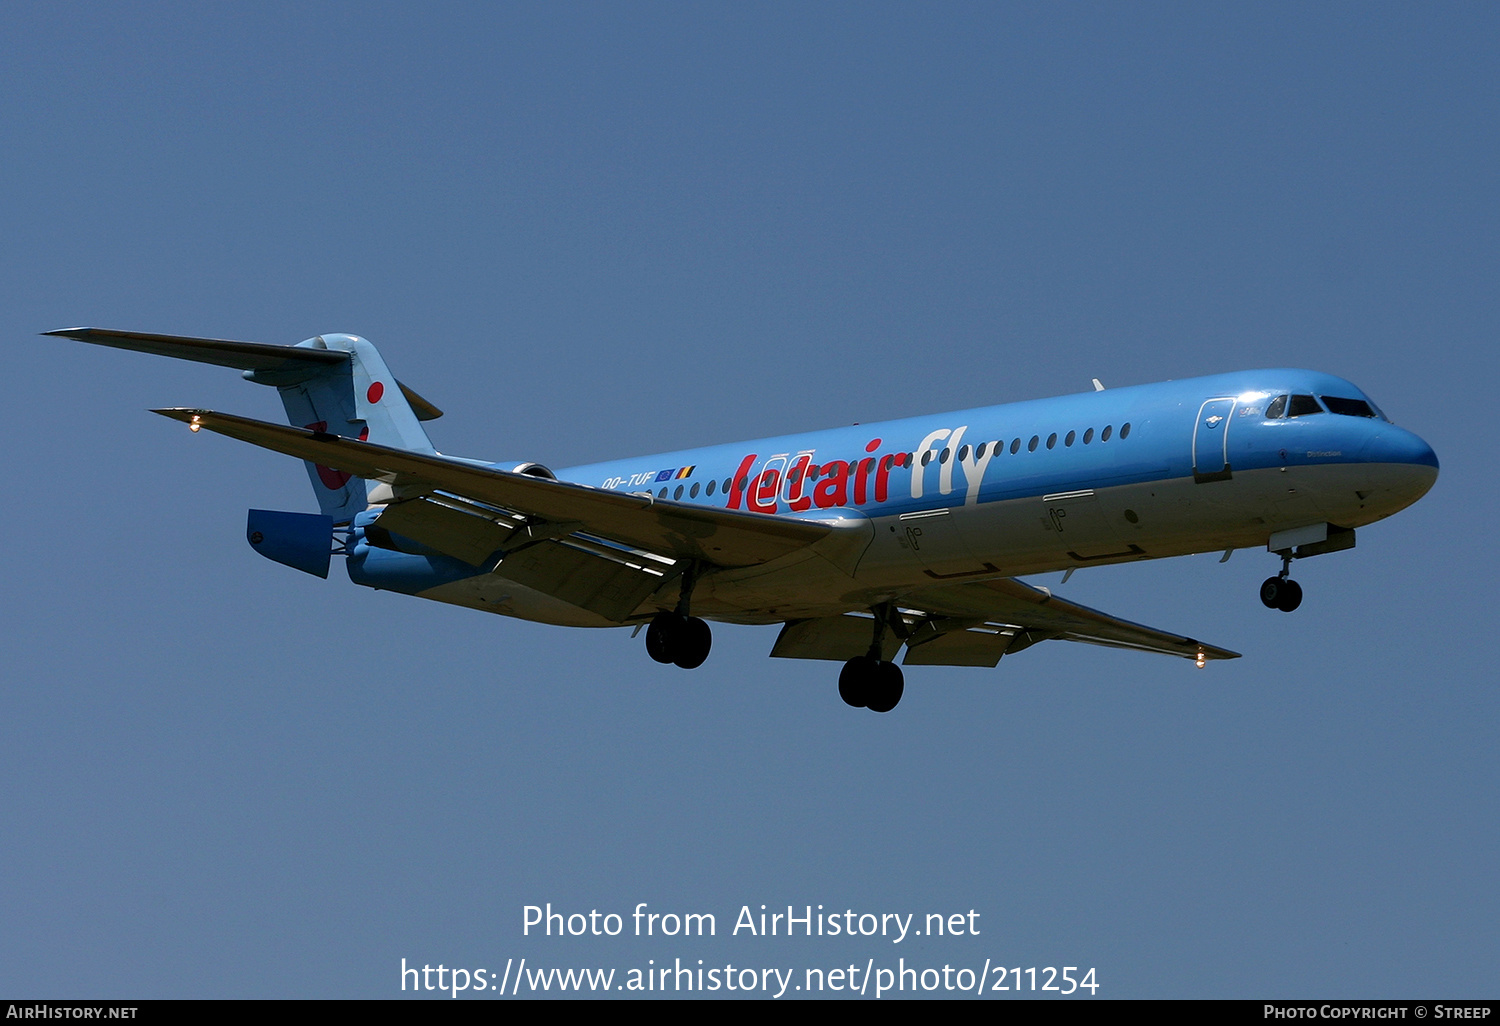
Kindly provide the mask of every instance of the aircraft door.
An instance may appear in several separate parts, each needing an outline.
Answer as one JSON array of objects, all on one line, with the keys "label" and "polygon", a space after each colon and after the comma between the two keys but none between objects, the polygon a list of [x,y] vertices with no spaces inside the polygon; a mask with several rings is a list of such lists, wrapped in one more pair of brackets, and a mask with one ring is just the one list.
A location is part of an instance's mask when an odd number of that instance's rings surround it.
[{"label": "aircraft door", "polygon": [[748,508],[756,512],[771,513],[780,511],[779,500],[787,467],[788,454],[778,454],[766,459],[757,473],[749,482],[747,500]]},{"label": "aircraft door", "polygon": [[[799,501],[812,495],[814,484],[809,478],[808,472],[815,450],[802,450],[794,456],[788,466],[782,457],[783,466],[781,500],[786,503],[788,509],[796,510],[806,508],[806,505],[799,505]],[[810,498],[806,504],[810,506]]]},{"label": "aircraft door", "polygon": [[1205,401],[1200,408],[1194,425],[1193,442],[1193,466],[1195,483],[1204,483],[1230,479],[1232,475],[1229,456],[1228,437],[1232,413],[1236,402],[1235,398],[1218,398]]}]

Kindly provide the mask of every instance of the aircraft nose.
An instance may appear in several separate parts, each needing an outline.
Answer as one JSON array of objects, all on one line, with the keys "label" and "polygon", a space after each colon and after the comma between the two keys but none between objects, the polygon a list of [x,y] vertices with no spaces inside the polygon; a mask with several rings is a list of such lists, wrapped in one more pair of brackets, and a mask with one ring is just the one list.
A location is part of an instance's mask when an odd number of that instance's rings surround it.
[{"label": "aircraft nose", "polygon": [[1439,468],[1439,461],[1430,445],[1414,433],[1390,424],[1381,424],[1374,435],[1361,450],[1360,457],[1364,462],[1390,464],[1400,464],[1430,468],[1435,473]]},{"label": "aircraft nose", "polygon": [[1380,424],[1372,437],[1360,451],[1359,459],[1367,465],[1376,491],[1382,492],[1392,512],[1414,502],[1429,491],[1438,477],[1438,460],[1432,448],[1422,439],[1413,433],[1389,424]]}]

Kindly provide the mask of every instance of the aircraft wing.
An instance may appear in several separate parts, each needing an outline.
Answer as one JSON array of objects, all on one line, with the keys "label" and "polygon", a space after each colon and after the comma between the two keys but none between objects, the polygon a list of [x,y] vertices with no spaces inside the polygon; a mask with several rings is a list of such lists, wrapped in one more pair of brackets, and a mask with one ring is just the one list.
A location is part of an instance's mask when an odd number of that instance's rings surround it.
[{"label": "aircraft wing", "polygon": [[643,494],[627,494],[515,473],[440,456],[426,455],[315,431],[199,409],[161,409],[154,413],[356,476],[387,483],[401,496],[441,493],[495,506],[568,534],[581,533],[679,559],[692,559],[723,567],[759,565],[827,538],[836,528],[819,522],[683,504]]},{"label": "aircraft wing", "polygon": [[[901,630],[884,632],[882,658],[894,660],[904,640],[906,647],[904,665],[996,666],[1001,658],[1046,640],[1067,640],[1203,660],[1239,658],[1239,654],[1185,637],[1147,627],[1068,601],[1013,579],[941,585],[902,595],[896,600]],[[788,622],[770,654],[777,657],[843,660],[866,654],[872,639],[873,622],[869,616],[849,614]]]},{"label": "aircraft wing", "polygon": [[[1000,655],[1016,652],[1038,641],[1056,639],[1166,654],[1197,660],[1239,658],[1239,653],[1202,643],[1197,640],[1144,626],[1052,595],[1048,590],[1030,586],[1014,579],[993,580],[936,586],[901,597],[900,606],[920,609],[930,616],[909,638],[906,663],[944,664],[939,657],[948,649],[956,656],[993,653],[997,662]],[[959,630],[941,630],[946,620]]]}]

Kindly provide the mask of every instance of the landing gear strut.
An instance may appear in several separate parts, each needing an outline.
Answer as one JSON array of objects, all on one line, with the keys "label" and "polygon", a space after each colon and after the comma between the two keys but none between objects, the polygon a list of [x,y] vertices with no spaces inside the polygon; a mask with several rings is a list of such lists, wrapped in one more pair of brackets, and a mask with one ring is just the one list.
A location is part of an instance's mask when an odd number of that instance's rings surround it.
[{"label": "landing gear strut", "polygon": [[887,603],[872,610],[875,614],[874,638],[867,654],[848,660],[840,673],[839,692],[842,699],[852,707],[863,707],[882,713],[892,710],[899,703],[904,691],[904,679],[901,669],[895,664],[881,659],[884,632],[888,622],[894,615],[894,609]]},{"label": "landing gear strut", "polygon": [[676,665],[684,669],[692,669],[701,665],[710,653],[712,641],[711,630],[704,620],[689,615],[689,603],[692,590],[698,576],[696,564],[690,564],[683,572],[677,609],[670,612],[660,612],[653,617],[646,631],[646,649],[651,658],[659,663]]},{"label": "landing gear strut", "polygon": [[1297,582],[1289,578],[1289,567],[1293,557],[1290,550],[1280,552],[1284,563],[1280,574],[1266,579],[1260,587],[1260,597],[1263,604],[1268,608],[1278,609],[1284,612],[1291,612],[1298,608],[1303,598],[1303,590]]}]

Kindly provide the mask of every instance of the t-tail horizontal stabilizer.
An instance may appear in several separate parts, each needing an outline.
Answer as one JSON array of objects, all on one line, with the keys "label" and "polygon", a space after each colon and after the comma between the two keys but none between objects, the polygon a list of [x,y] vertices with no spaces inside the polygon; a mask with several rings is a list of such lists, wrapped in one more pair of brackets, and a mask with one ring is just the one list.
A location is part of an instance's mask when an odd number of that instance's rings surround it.
[{"label": "t-tail horizontal stabilizer", "polygon": [[[46,334],[102,345],[239,369],[247,380],[277,388],[290,424],[342,437],[370,441],[395,448],[430,454],[435,452],[420,422],[440,416],[442,412],[394,379],[374,344],[358,336],[336,333],[318,335],[291,346],[133,332],[84,327],[57,330]],[[369,504],[365,481],[315,461],[308,461],[305,468],[322,513],[333,517],[336,523],[348,523]]]},{"label": "t-tail horizontal stabilizer", "polygon": [[[293,346],[82,327],[44,332],[48,336],[63,337],[82,342],[239,369],[249,380],[276,385],[275,377],[287,379],[310,376],[319,370],[348,363],[351,354],[333,349],[315,348],[305,343]],[[398,380],[397,385],[419,421],[433,420],[443,416],[443,411]]]}]

